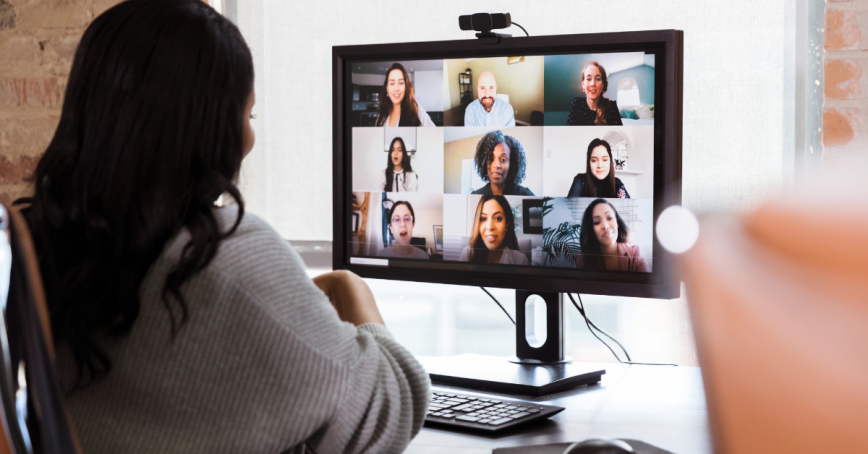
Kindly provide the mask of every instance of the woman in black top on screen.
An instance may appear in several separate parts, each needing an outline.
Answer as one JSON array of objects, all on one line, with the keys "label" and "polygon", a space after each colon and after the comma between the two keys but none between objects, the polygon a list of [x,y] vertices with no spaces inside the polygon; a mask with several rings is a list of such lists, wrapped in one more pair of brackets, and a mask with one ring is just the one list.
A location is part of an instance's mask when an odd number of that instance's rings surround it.
[{"label": "woman in black top on screen", "polygon": [[615,170],[612,165],[612,155],[609,143],[601,139],[594,139],[588,147],[586,158],[586,173],[580,173],[575,176],[567,197],[589,197],[612,198],[631,198],[624,185],[615,175]]},{"label": "woman in black top on screen", "polygon": [[526,163],[524,151],[520,142],[511,136],[504,135],[500,130],[487,133],[478,143],[474,159],[477,172],[484,181],[489,181],[486,185],[471,193],[489,195],[517,195],[534,196],[533,192],[527,188],[519,185],[525,178]]},{"label": "woman in black top on screen", "polygon": [[598,62],[590,62],[581,71],[581,87],[586,96],[575,98],[570,107],[567,123],[568,126],[619,125],[623,125],[616,101],[607,99],[603,95],[608,90],[608,81],[605,69]]}]

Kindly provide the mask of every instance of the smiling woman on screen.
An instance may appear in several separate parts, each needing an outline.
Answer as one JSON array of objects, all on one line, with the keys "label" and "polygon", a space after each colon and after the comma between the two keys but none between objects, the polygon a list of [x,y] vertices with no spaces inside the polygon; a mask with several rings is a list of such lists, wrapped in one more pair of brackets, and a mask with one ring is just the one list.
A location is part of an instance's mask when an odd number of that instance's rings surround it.
[{"label": "smiling woman on screen", "polygon": [[590,62],[583,67],[581,73],[581,88],[586,97],[576,97],[570,107],[567,124],[569,126],[618,125],[623,125],[616,101],[610,100],[603,96],[608,88],[608,80],[606,72],[602,65],[596,62]]},{"label": "smiling woman on screen", "polygon": [[588,146],[586,157],[586,173],[580,173],[575,176],[567,197],[592,197],[615,198],[630,198],[625,186],[615,175],[610,144],[606,141],[601,139],[594,139]]},{"label": "smiling woman on screen", "polygon": [[404,66],[399,63],[393,63],[387,71],[385,80],[379,96],[378,117],[376,125],[393,127],[402,126],[417,126],[432,127],[436,126],[423,108],[416,102],[414,87]]},{"label": "smiling woman on screen", "polygon": [[639,246],[627,244],[629,233],[628,227],[612,204],[603,199],[595,199],[587,208],[583,216],[580,232],[580,244],[581,254],[577,257],[576,267],[582,269],[590,271],[623,271],[650,272],[646,261],[643,257]]},{"label": "smiling woman on screen", "polygon": [[462,250],[459,260],[480,264],[493,263],[523,265],[530,265],[527,256],[519,251],[518,242],[515,232],[515,220],[510,206],[505,197],[498,195],[483,195],[478,204],[470,237],[470,245]]}]

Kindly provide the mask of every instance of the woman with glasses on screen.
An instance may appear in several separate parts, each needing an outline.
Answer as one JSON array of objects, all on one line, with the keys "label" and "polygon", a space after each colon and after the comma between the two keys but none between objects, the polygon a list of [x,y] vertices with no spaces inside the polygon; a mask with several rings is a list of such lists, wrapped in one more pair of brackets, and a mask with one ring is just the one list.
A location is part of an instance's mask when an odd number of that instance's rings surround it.
[{"label": "woman with glasses on screen", "polygon": [[581,73],[581,88],[586,97],[575,97],[570,107],[567,124],[569,126],[618,125],[623,125],[616,101],[607,99],[603,96],[608,88],[608,81],[605,69],[598,62],[590,62],[583,67]]},{"label": "woman with glasses on screen", "polygon": [[401,137],[395,137],[391,142],[387,158],[387,167],[381,175],[380,182],[380,189],[386,192],[418,192],[418,178],[416,173],[412,169],[410,157],[403,140]]},{"label": "woman with glasses on screen", "polygon": [[[57,353],[56,369],[67,409],[86,453],[339,452],[401,452],[422,426],[428,401],[430,379],[414,357],[394,340],[382,320],[370,290],[358,276],[347,272],[327,273],[311,280],[297,252],[265,221],[245,211],[242,196],[235,184],[243,159],[255,144],[250,120],[255,98],[252,56],[237,27],[200,0],[129,0],[114,6],[95,19],[85,31],[74,58],[57,131],[35,170],[35,195],[17,201],[29,225],[38,255]],[[215,207],[221,193],[233,198],[236,206]]]},{"label": "woman with glasses on screen", "polygon": [[642,256],[639,246],[627,244],[629,232],[628,228],[613,205],[604,199],[596,199],[588,206],[583,215],[580,233],[580,243],[581,253],[577,259],[576,266],[581,269],[592,271],[617,271],[650,272],[646,261]]},{"label": "woman with glasses on screen", "polygon": [[416,101],[413,85],[405,68],[399,63],[393,63],[387,71],[385,80],[379,96],[378,116],[376,125],[393,127],[402,126],[417,126],[432,127],[436,126],[423,108]]},{"label": "woman with glasses on screen", "polygon": [[591,197],[614,198],[630,198],[625,186],[615,175],[612,156],[611,147],[607,141],[600,139],[595,139],[589,144],[586,155],[586,173],[580,173],[575,176],[567,197]]},{"label": "woman with glasses on screen", "polygon": [[510,206],[505,197],[498,195],[483,195],[477,206],[469,243],[462,251],[459,260],[479,264],[489,264],[494,263],[520,265],[529,265],[529,261],[526,255],[519,251],[518,242],[515,232],[515,220]]},{"label": "woman with glasses on screen", "polygon": [[406,201],[397,201],[392,205],[388,215],[389,223],[388,228],[390,237],[393,241],[391,245],[379,251],[377,255],[381,257],[394,258],[426,259],[430,258],[427,252],[415,247],[411,243],[415,221],[415,213],[410,203]]},{"label": "woman with glasses on screen", "polygon": [[513,195],[534,196],[533,192],[519,184],[525,179],[526,163],[524,150],[520,142],[512,136],[505,135],[500,130],[488,133],[482,137],[478,143],[474,158],[476,170],[482,180],[488,182],[484,187],[472,192],[473,194],[496,195]]}]

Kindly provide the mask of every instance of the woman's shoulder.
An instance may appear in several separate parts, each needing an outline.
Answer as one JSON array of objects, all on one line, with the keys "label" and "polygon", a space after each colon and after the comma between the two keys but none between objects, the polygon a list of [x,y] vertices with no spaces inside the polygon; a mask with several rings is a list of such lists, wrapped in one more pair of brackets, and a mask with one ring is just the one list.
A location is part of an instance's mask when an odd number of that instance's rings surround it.
[{"label": "woman's shoulder", "polygon": [[525,265],[529,264],[527,257],[523,252],[505,247],[503,253],[501,260],[501,263],[506,264],[510,264]]},{"label": "woman's shoulder", "polygon": [[490,187],[490,183],[489,183],[484,186],[476,190],[471,192],[471,194],[478,195],[480,194],[485,195],[490,195],[491,193]]},{"label": "woman's shoulder", "polygon": [[570,106],[570,110],[581,108],[583,105],[587,105],[584,97],[575,97],[572,101]]},{"label": "woman's shoulder", "polygon": [[[255,270],[272,266],[275,262],[280,262],[280,266],[285,267],[304,270],[304,265],[299,256],[287,241],[267,222],[253,213],[245,212],[238,223],[236,230],[221,241],[217,253],[209,265],[211,269],[227,272],[243,281],[248,273],[256,272]],[[238,219],[239,209],[233,206],[214,208],[215,217],[222,232],[229,232]]]},{"label": "woman's shoulder", "polygon": [[626,243],[618,243],[618,247],[619,255],[626,255],[630,257],[637,257],[641,255],[641,249],[638,245],[634,245]]},{"label": "woman's shoulder", "polygon": [[415,249],[411,255],[410,254],[410,258],[419,259],[429,259],[430,255],[425,251],[419,248],[413,248]]},{"label": "woman's shoulder", "polygon": [[534,193],[529,189],[523,186],[519,185],[515,185],[515,187],[512,195],[533,196],[534,196]]}]

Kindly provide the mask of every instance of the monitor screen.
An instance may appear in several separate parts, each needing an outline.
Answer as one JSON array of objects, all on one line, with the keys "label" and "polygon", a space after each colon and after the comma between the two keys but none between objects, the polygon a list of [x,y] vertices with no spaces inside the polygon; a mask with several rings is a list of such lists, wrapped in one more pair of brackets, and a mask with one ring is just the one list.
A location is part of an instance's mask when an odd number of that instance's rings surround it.
[{"label": "monitor screen", "polygon": [[[373,277],[534,289],[551,289],[661,297],[672,295],[672,277],[667,274],[665,253],[654,238],[654,221],[664,207],[681,201],[672,186],[680,172],[680,150],[666,143],[680,144],[680,85],[668,93],[662,81],[681,78],[663,64],[668,59],[681,59],[677,44],[668,56],[666,42],[644,39],[641,33],[586,36],[505,39],[508,45],[486,47],[468,42],[423,43],[408,54],[407,45],[347,46],[335,49],[337,95],[335,161],[335,266]],[[611,35],[631,35],[637,42],[625,43]]]}]

